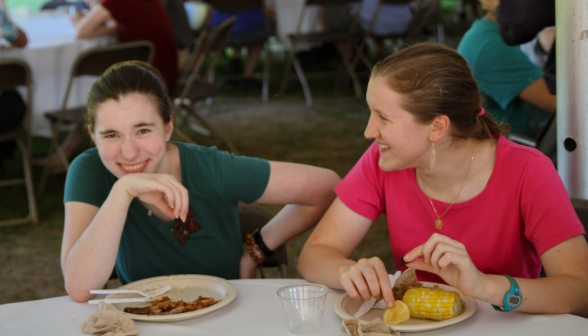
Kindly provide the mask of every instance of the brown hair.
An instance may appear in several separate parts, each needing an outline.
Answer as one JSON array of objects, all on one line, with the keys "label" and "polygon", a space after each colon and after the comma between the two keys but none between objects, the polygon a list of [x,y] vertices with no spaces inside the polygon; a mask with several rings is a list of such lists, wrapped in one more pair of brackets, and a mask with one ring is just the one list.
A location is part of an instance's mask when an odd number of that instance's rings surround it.
[{"label": "brown hair", "polygon": [[479,140],[488,139],[500,134],[505,134],[509,132],[510,126],[506,124],[498,125],[488,112],[479,117],[477,115],[481,110],[481,96],[476,82],[471,71],[463,57],[454,50],[442,45],[431,43],[419,43],[411,46],[387,57],[375,65],[372,71],[371,77],[382,76],[387,77],[387,85],[394,91],[403,95],[401,105],[405,110],[413,114],[417,121],[424,124],[429,124],[436,116],[445,115],[449,117],[452,127],[452,137],[464,139],[472,137]]},{"label": "brown hair", "polygon": [[92,132],[94,131],[96,109],[103,103],[111,99],[120,102],[121,98],[130,94],[144,94],[153,100],[161,117],[165,124],[169,123],[171,119],[171,104],[166,85],[161,75],[157,69],[147,63],[139,61],[127,61],[117,63],[108,68],[93,85],[88,94],[86,119],[86,123]]}]

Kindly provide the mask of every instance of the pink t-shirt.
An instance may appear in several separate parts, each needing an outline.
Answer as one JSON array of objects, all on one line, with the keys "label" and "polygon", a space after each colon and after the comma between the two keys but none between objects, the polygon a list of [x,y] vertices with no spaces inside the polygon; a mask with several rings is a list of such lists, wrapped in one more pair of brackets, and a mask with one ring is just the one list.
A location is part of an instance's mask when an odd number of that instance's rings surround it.
[{"label": "pink t-shirt", "polygon": [[[573,208],[562,182],[551,161],[537,150],[516,144],[500,136],[497,146],[494,170],[486,188],[478,195],[469,201],[454,204],[442,218],[444,226],[439,231],[434,225],[436,218],[428,198],[418,186],[414,169],[389,172],[382,171],[378,164],[380,155],[377,142],[371,146],[335,190],[338,196],[347,207],[366,218],[376,220],[380,213],[386,213],[391,245],[396,265],[407,252],[427,241],[434,232],[445,235],[464,244],[474,263],[481,272],[488,274],[504,274],[524,278],[539,278],[542,265],[539,256],[549,249],[568,239],[586,233]],[[418,280],[443,283],[442,279],[433,273],[417,272]],[[442,214],[450,204],[433,200],[438,213]]]}]

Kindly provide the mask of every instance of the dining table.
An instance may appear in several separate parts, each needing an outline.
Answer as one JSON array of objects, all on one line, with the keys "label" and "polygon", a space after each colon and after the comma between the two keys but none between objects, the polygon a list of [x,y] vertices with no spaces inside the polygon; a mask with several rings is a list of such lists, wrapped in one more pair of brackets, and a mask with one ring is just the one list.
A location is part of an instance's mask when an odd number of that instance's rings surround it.
[{"label": "dining table", "polygon": [[[267,336],[291,335],[282,305],[276,293],[279,288],[291,284],[307,282],[300,279],[248,279],[246,280],[230,280],[238,292],[234,300],[225,306],[207,314],[181,321],[159,323],[135,321],[140,336],[163,335],[243,335]],[[455,324],[438,329],[414,333],[402,332],[403,335],[413,334],[418,335],[486,336],[507,335],[529,336],[546,335],[568,336],[588,334],[588,319],[568,314],[529,314],[517,312],[503,313],[495,311],[488,303],[477,301],[477,311],[469,318]],[[82,323],[99,309],[97,305],[75,302],[67,296],[0,305],[0,336],[29,335],[57,336],[84,335],[81,330]],[[335,313],[335,303],[344,291],[330,289],[328,294],[320,331],[314,335],[347,335],[341,330],[342,318]]]},{"label": "dining table", "polygon": [[[49,11],[31,12],[27,11],[13,17],[14,22],[27,34],[28,43],[25,48],[0,49],[0,59],[17,59],[25,61],[31,69],[32,83],[32,122],[31,131],[34,136],[51,137],[50,123],[44,116],[45,112],[54,111],[60,109],[64,98],[72,66],[78,55],[89,49],[116,43],[118,39],[115,35],[107,35],[89,39],[76,39],[76,29],[68,14],[61,11]],[[87,94],[97,78],[85,76],[74,81],[67,107],[76,107],[85,105]],[[26,102],[26,92],[23,87],[19,89]]]}]

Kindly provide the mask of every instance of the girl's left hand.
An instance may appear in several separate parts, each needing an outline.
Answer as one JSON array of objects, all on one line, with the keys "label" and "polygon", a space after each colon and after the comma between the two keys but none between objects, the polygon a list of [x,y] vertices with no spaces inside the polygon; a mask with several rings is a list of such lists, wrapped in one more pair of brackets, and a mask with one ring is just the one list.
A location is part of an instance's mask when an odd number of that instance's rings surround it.
[{"label": "girl's left hand", "polygon": [[415,248],[403,257],[409,267],[419,270],[434,273],[441,277],[446,283],[458,289],[465,295],[476,297],[483,290],[484,274],[477,269],[466,250],[465,246],[461,243],[446,236],[435,233],[423,244]]},{"label": "girl's left hand", "polygon": [[239,276],[240,279],[245,279],[256,278],[257,264],[251,257],[248,252],[246,248],[245,244],[243,244],[243,253],[240,261]]}]

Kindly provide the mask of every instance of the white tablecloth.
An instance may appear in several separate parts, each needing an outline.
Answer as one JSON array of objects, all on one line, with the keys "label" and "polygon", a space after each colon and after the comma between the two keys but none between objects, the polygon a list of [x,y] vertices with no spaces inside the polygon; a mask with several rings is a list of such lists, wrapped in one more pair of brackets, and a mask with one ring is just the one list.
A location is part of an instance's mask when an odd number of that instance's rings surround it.
[{"label": "white tablecloth", "polygon": [[[231,280],[238,290],[237,298],[227,306],[206,315],[179,322],[160,323],[136,322],[140,336],[183,335],[242,335],[269,336],[290,335],[281,303],[276,294],[278,288],[285,285],[305,281],[297,279],[258,279],[254,280]],[[515,312],[506,314],[494,311],[489,304],[478,301],[478,311],[474,316],[458,324],[435,330],[416,334],[420,335],[485,336],[510,335],[527,336],[537,336],[542,335],[559,336],[586,335],[588,330],[588,319],[567,315],[534,315]],[[79,330],[83,321],[97,311],[97,306],[84,303],[76,303],[68,297],[59,297],[50,299],[0,305],[0,335],[5,336],[37,335],[52,336],[85,335]],[[328,296],[321,331],[315,335],[345,335],[340,329],[341,319],[334,313],[334,303],[343,292],[331,290]]]},{"label": "white tablecloth", "polygon": [[[72,64],[77,56],[83,51],[96,47],[116,43],[116,36],[104,36],[92,39],[75,40],[75,30],[67,15],[62,13],[48,11],[30,14],[27,18],[17,23],[27,35],[29,42],[26,48],[20,49],[0,50],[0,59],[11,59],[16,58],[26,61],[31,69],[33,81],[33,110],[32,131],[34,135],[47,136],[51,135],[49,123],[43,116],[45,112],[61,108]],[[95,77],[84,77],[75,81],[68,104],[72,107],[84,105],[90,88],[96,79]]]}]

